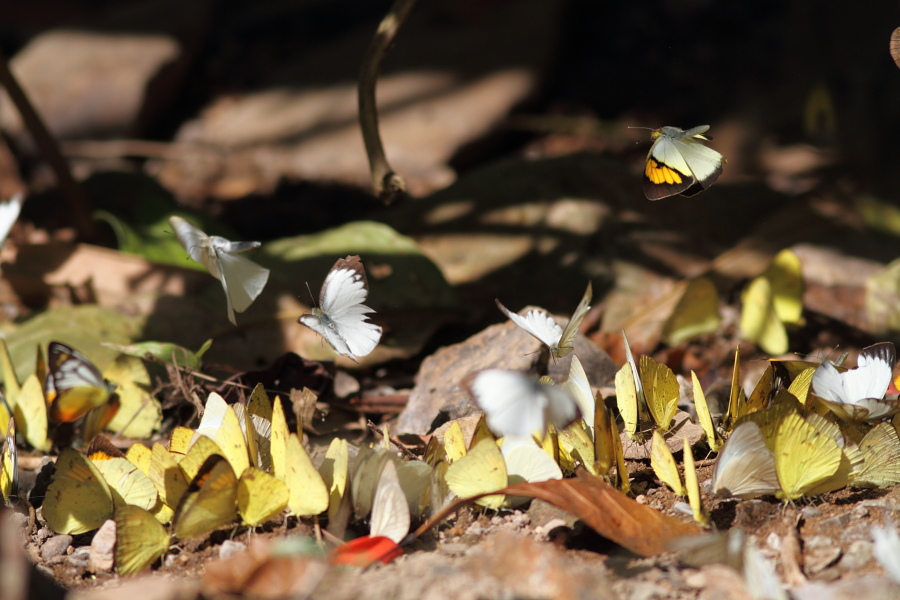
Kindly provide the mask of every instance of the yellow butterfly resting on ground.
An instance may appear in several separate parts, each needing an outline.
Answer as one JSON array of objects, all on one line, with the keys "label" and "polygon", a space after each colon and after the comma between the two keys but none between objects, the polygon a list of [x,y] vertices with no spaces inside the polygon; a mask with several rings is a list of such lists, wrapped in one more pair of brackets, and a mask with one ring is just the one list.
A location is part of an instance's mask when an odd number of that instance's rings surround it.
[{"label": "yellow butterfly resting on ground", "polygon": [[656,361],[648,356],[640,356],[640,368],[636,363],[623,330],[623,339],[626,355],[626,363],[617,374],[615,381],[617,405],[624,421],[626,431],[630,438],[636,441],[643,441],[648,425],[648,414],[656,424],[664,433],[668,430],[677,409],[679,390],[677,379],[669,367]]},{"label": "yellow butterfly resting on ground", "polygon": [[710,484],[710,491],[716,495],[737,497],[743,499],[772,494],[779,490],[779,484],[773,452],[767,446],[759,427],[755,422],[746,421],[737,426],[728,439],[716,460]]},{"label": "yellow butterfly resting on ground", "polygon": [[525,316],[521,316],[507,309],[499,300],[495,299],[498,308],[514,323],[540,341],[547,347],[554,358],[562,358],[573,351],[575,337],[584,318],[590,309],[590,304],[592,297],[592,286],[589,282],[582,298],[564,330],[552,316],[542,310],[534,309],[529,311]]},{"label": "yellow butterfly resting on ground", "polygon": [[10,417],[8,422],[7,433],[5,440],[0,451],[0,498],[8,505],[11,499],[18,496],[18,457],[16,443],[16,436],[15,421],[14,417]]},{"label": "yellow butterfly resting on ground", "polygon": [[175,534],[180,540],[204,535],[223,525],[233,522],[237,516],[237,479],[228,461],[220,455],[212,455],[203,464],[181,500],[173,518]]},{"label": "yellow butterfly resting on ground", "polygon": [[652,131],[651,136],[654,142],[647,156],[644,174],[644,193],[649,200],[657,200],[678,194],[692,196],[713,185],[722,172],[722,165],[727,161],[720,153],[704,145],[700,140],[712,139],[703,134],[709,130],[709,125],[702,125],[686,130],[671,126],[665,126]]},{"label": "yellow butterfly resting on ground", "polygon": [[677,465],[671,451],[657,428],[653,433],[650,456],[652,469],[659,479],[671,489],[679,496],[686,496],[686,491],[678,470]]},{"label": "yellow butterfly resting on ground", "polygon": [[70,448],[65,448],[60,452],[51,482],[47,489],[42,508],[43,516],[52,530],[57,533],[75,535],[87,532],[97,528],[113,515],[113,499],[110,489],[103,476],[98,470],[85,456]]},{"label": "yellow butterfly resting on ground", "polygon": [[236,326],[235,312],[244,312],[260,294],[267,282],[269,275],[269,270],[260,266],[238,254],[260,246],[261,242],[233,242],[219,236],[209,236],[181,217],[173,216],[168,220],[178,240],[194,261],[206,267],[210,274],[221,282],[226,296],[228,320]]},{"label": "yellow butterfly resting on ground", "polygon": [[105,380],[95,365],[82,353],[64,344],[57,342],[50,342],[48,349],[49,370],[53,393],[49,414],[51,420],[58,422],[70,422],[79,419],[90,411],[106,402],[116,387]]},{"label": "yellow butterfly resting on ground", "polygon": [[114,553],[115,565],[120,575],[131,575],[142,571],[166,553],[170,544],[170,536],[162,524],[149,512],[139,507],[128,505],[116,506],[113,517],[116,523],[116,541]]},{"label": "yellow butterfly resting on ground", "polygon": [[88,459],[104,477],[110,489],[115,505],[130,504],[149,510],[156,504],[158,497],[157,489],[149,477],[143,473],[118,449],[103,435],[95,437],[88,449]]}]

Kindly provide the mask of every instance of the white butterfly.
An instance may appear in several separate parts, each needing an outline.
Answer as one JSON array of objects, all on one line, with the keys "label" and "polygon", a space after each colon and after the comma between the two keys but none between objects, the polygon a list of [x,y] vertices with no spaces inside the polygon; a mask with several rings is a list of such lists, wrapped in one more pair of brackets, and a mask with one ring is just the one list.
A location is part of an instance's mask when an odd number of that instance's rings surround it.
[{"label": "white butterfly", "polygon": [[374,497],[370,522],[370,533],[372,537],[381,536],[386,537],[398,544],[409,534],[411,519],[407,497],[402,489],[396,467],[391,460],[387,460],[383,466],[379,482]]},{"label": "white butterfly", "polygon": [[368,293],[368,284],[360,257],[354,255],[338,260],[329,272],[320,292],[320,308],[313,308],[311,314],[302,315],[298,321],[320,334],[334,349],[337,353],[358,362],[357,357],[364,357],[371,353],[381,339],[382,328],[370,322],[366,315],[375,311],[364,304]]},{"label": "white butterfly", "polygon": [[543,435],[549,423],[561,430],[579,417],[579,410],[575,401],[567,391],[561,388],[541,383],[521,373],[496,369],[486,369],[464,379],[463,384],[485,413],[488,427],[498,436],[530,436],[536,433]]},{"label": "white butterfly", "polygon": [[716,495],[731,496],[743,499],[772,494],[780,490],[774,455],[767,447],[759,426],[751,421],[746,421],[736,427],[716,460],[710,484],[710,491]]},{"label": "white butterfly", "polygon": [[270,271],[237,254],[261,246],[260,242],[233,242],[218,236],[209,236],[179,216],[171,216],[169,221],[179,242],[186,249],[193,260],[205,266],[212,276],[220,280],[226,295],[229,322],[236,325],[235,312],[244,312],[260,294],[267,282]]},{"label": "white butterfly", "polygon": [[12,226],[18,218],[22,205],[23,195],[20,193],[7,200],[0,202],[0,246],[5,240]]},{"label": "white butterfly", "polygon": [[510,311],[499,300],[495,299],[498,308],[517,325],[546,345],[554,357],[560,358],[570,353],[574,348],[574,340],[579,327],[590,308],[590,304],[592,297],[592,287],[589,281],[583,297],[569,321],[565,329],[561,328],[552,316],[541,310],[535,309],[528,311],[524,317]]},{"label": "white butterfly", "polygon": [[857,361],[857,368],[841,372],[827,360],[816,369],[811,383],[815,393],[833,412],[843,419],[856,421],[880,419],[900,412],[900,400],[886,400],[884,397],[890,384],[896,359],[895,346],[889,342],[882,342],[863,349]]},{"label": "white butterfly", "polygon": [[595,409],[595,396],[588,380],[587,376],[581,363],[577,356],[573,355],[571,360],[568,378],[562,383],[562,387],[570,393],[577,404],[585,423],[593,436],[594,429]]}]

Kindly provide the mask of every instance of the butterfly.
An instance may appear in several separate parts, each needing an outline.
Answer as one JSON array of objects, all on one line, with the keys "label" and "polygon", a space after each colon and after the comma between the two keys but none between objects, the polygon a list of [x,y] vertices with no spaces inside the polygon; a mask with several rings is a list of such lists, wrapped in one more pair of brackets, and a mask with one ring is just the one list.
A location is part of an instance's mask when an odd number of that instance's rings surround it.
[{"label": "butterfly", "polygon": [[212,276],[220,280],[226,295],[229,322],[236,325],[235,312],[244,312],[261,293],[267,282],[270,271],[237,254],[260,246],[261,242],[233,242],[218,236],[209,236],[179,216],[173,216],[168,220],[178,240],[194,261],[205,266]]},{"label": "butterfly", "polygon": [[49,527],[56,533],[75,535],[87,532],[97,528],[113,515],[114,503],[110,488],[103,476],[90,460],[72,448],[64,448],[57,459],[55,469],[44,499],[42,513]]},{"label": "butterfly", "polygon": [[487,425],[497,436],[530,436],[536,433],[542,436],[547,429],[548,424],[552,424],[559,431],[580,417],[578,406],[569,392],[561,388],[541,383],[521,373],[496,369],[486,369],[467,377],[462,383],[479,406],[485,412]]},{"label": "butterfly", "polygon": [[561,358],[572,352],[574,348],[574,339],[583,320],[589,310],[592,297],[592,286],[589,282],[582,298],[564,330],[552,316],[541,310],[535,309],[528,311],[524,317],[510,311],[497,298],[495,301],[499,309],[511,320],[517,325],[547,346],[554,358]]},{"label": "butterfly", "polygon": [[701,125],[684,131],[678,127],[666,126],[652,131],[651,137],[654,141],[647,157],[644,174],[644,194],[650,200],[657,200],[678,194],[692,196],[713,185],[722,172],[722,166],[727,160],[718,152],[702,144],[699,140],[710,140],[704,135],[710,125]]},{"label": "butterfly", "polygon": [[170,536],[162,524],[148,511],[139,507],[130,505],[120,505],[115,508],[113,517],[116,523],[116,541],[114,554],[115,564],[120,575],[129,575],[137,573],[147,568],[168,550],[170,543]]},{"label": "butterfly", "polygon": [[883,342],[862,349],[857,361],[857,368],[841,372],[828,361],[823,362],[816,370],[813,376],[812,385],[815,394],[833,412],[843,419],[856,421],[877,420],[900,412],[900,400],[888,400],[884,398],[892,379],[893,369],[896,362],[896,353],[894,345],[889,342]]},{"label": "butterfly", "polygon": [[106,381],[96,366],[82,353],[64,344],[55,341],[50,343],[48,348],[49,368],[50,375],[48,379],[53,391],[51,393],[52,400],[49,413],[50,419],[57,422],[69,422],[77,420],[95,408],[105,403],[117,387]]},{"label": "butterfly", "polygon": [[367,314],[375,311],[364,304],[368,293],[368,285],[363,265],[359,256],[353,255],[337,261],[327,275],[320,293],[319,308],[312,308],[312,314],[306,314],[299,317],[299,322],[320,334],[334,349],[338,354],[345,356],[358,363],[357,358],[367,356],[377,346],[382,334],[382,328],[368,321]]},{"label": "butterfly", "polygon": [[745,421],[735,428],[716,460],[710,484],[710,491],[716,495],[731,496],[744,499],[764,495],[774,494],[779,488],[774,455],[766,444],[759,426],[754,421]]},{"label": "butterfly", "polygon": [[0,499],[5,503],[9,504],[12,499],[18,496],[18,457],[16,443],[16,438],[15,417],[10,417],[9,419],[6,438],[3,444],[0,444],[0,471]]},{"label": "butterfly", "polygon": [[4,201],[0,201],[0,246],[5,240],[12,226],[18,218],[22,206],[23,196],[20,192],[9,199]]}]

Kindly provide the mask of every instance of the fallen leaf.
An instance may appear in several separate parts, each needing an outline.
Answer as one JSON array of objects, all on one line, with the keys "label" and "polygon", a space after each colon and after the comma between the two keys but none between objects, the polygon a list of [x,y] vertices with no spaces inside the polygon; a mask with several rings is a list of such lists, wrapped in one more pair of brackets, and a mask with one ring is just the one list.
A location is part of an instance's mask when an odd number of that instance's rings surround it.
[{"label": "fallen leaf", "polygon": [[[602,536],[641,556],[652,556],[668,552],[673,541],[684,536],[700,535],[704,531],[693,523],[681,521],[638,503],[602,480],[583,471],[579,471],[577,479],[551,480],[541,482],[516,484],[492,493],[520,496],[542,500],[573,514]],[[463,506],[489,494],[483,494],[455,502],[435,515],[416,530],[408,540],[413,540]]]}]

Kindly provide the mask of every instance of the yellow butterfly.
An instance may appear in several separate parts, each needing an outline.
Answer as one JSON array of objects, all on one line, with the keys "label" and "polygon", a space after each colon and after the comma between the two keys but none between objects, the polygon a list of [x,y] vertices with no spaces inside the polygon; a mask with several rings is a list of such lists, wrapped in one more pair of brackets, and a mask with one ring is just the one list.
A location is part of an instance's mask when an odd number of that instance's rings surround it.
[{"label": "yellow butterfly", "polygon": [[710,449],[714,452],[719,452],[722,446],[722,441],[714,425],[705,395],[698,379],[695,373],[691,371],[693,390],[693,397],[697,415],[697,419],[706,436]]},{"label": "yellow butterfly", "polygon": [[670,488],[679,496],[686,496],[686,491],[678,470],[677,465],[671,451],[659,431],[654,429],[652,439],[650,455],[651,459],[651,468],[660,480]]},{"label": "yellow butterfly", "polygon": [[900,483],[900,437],[892,424],[885,422],[875,425],[864,437],[859,446],[864,458],[864,464],[852,475],[852,484],[857,487],[867,487],[884,488]]},{"label": "yellow butterfly", "polygon": [[776,496],[786,499],[792,500],[802,497],[829,478],[836,474],[841,464],[842,452],[836,440],[819,431],[797,412],[791,412],[780,420],[774,438],[773,446],[780,489]]},{"label": "yellow butterfly", "polygon": [[12,498],[18,497],[18,457],[16,443],[16,435],[15,420],[13,416],[8,419],[7,434],[4,442],[0,451],[0,496],[5,504],[9,505]]},{"label": "yellow butterfly", "polygon": [[[508,476],[505,461],[499,447],[491,440],[482,440],[463,457],[454,462],[447,468],[446,476],[446,482],[450,490],[463,499],[479,494],[498,490],[508,486]],[[476,501],[476,503],[487,508],[498,509],[504,505],[505,498],[502,494],[487,496]]]},{"label": "yellow butterfly", "polygon": [[645,432],[648,428],[647,413],[663,432],[668,430],[676,411],[679,394],[678,382],[670,368],[657,362],[649,356],[640,356],[640,368],[635,361],[623,330],[623,338],[626,354],[626,363],[616,375],[616,387],[617,405],[625,423],[625,429],[631,439],[643,442]]},{"label": "yellow butterfly", "polygon": [[113,498],[110,489],[103,476],[93,464],[85,456],[70,448],[66,448],[61,451],[56,463],[56,467],[46,493],[42,507],[43,516],[52,530],[57,533],[75,535],[87,532],[97,528],[113,515]]},{"label": "yellow butterfly", "polygon": [[170,544],[170,535],[151,513],[139,507],[128,505],[120,505],[115,508],[113,517],[116,523],[116,532],[117,536],[114,553],[115,565],[120,575],[131,575],[143,571],[167,552]]},{"label": "yellow butterfly", "polygon": [[150,478],[143,473],[117,448],[105,436],[97,436],[91,443],[87,452],[89,460],[103,476],[109,487],[115,505],[130,504],[149,510],[155,506],[158,498],[158,492]]},{"label": "yellow butterfly", "polygon": [[228,461],[220,455],[216,454],[208,457],[198,471],[177,508],[173,519],[175,536],[182,540],[205,535],[219,527],[234,522],[237,516],[237,479]]},{"label": "yellow butterfly", "polygon": [[684,478],[686,491],[695,521],[704,526],[708,525],[709,519],[703,507],[700,493],[699,482],[691,446],[687,437],[683,437],[683,444],[684,466]]},{"label": "yellow butterfly", "polygon": [[346,440],[339,438],[334,438],[326,452],[325,458],[320,468],[320,473],[327,489],[329,490],[329,497],[328,516],[331,520],[337,512],[348,486],[349,468],[349,448]]},{"label": "yellow butterfly", "polygon": [[280,514],[288,506],[289,492],[284,482],[256,467],[250,466],[243,472],[238,481],[237,493],[238,511],[244,523],[251,526],[258,526]]}]

